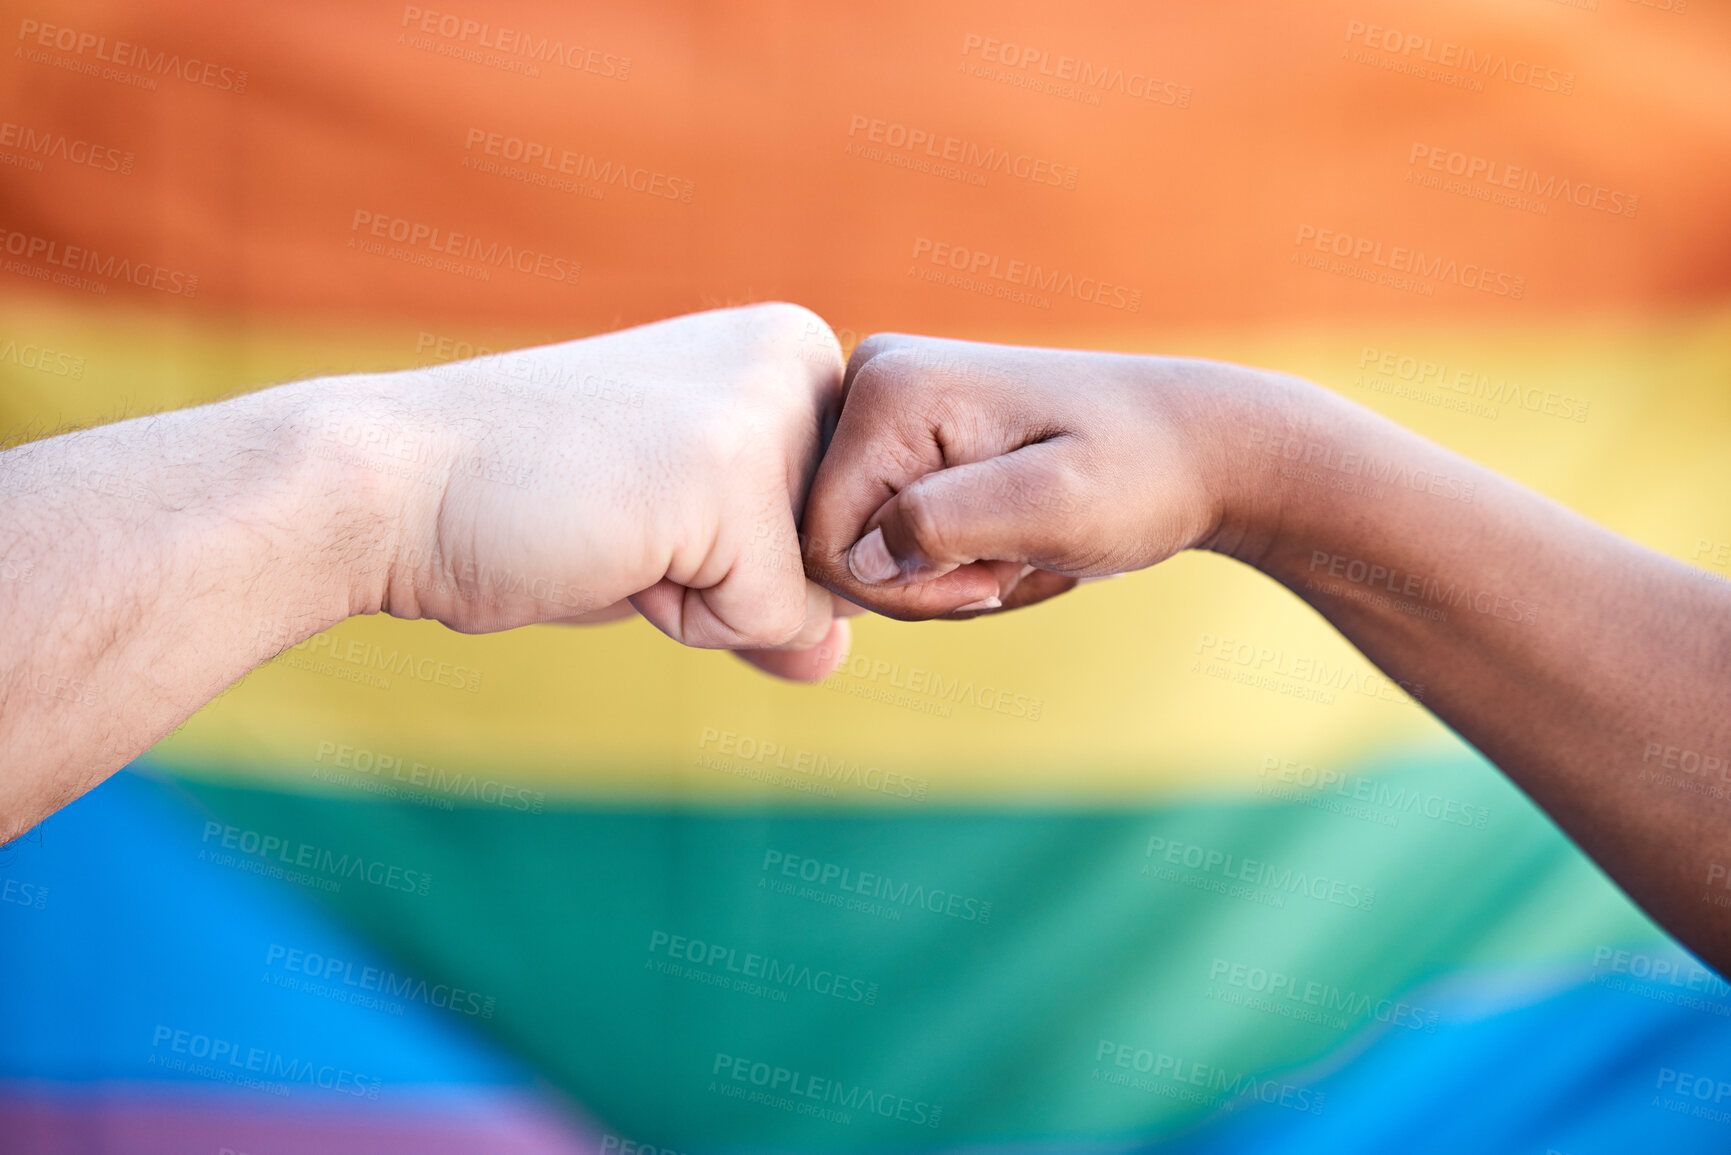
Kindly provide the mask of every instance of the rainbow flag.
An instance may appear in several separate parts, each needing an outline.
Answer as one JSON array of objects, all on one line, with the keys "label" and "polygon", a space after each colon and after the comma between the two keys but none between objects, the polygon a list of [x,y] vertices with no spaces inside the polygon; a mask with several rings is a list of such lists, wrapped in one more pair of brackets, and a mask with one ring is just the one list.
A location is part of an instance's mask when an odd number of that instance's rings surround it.
[{"label": "rainbow flag", "polygon": [[[1731,1148],[1731,987],[1647,920],[1519,791],[1284,589],[1219,556],[1189,555],[1027,612],[960,625],[860,620],[847,664],[818,687],[777,684],[723,654],[682,650],[642,623],[462,637],[433,623],[354,618],[257,668],[128,769],[0,851],[0,1142],[3,1152],[875,1152],[1711,1152]],[[851,344],[875,329],[1229,359],[1306,375],[1668,554],[1731,577],[1731,310],[1731,16],[1684,0],[1389,5],[1325,1],[1278,10],[1158,3],[1114,9],[899,5],[856,11],[687,6],[85,4],[12,10],[0,84],[0,431],[21,438],[320,374],[408,368],[762,298],[810,304]],[[1707,788],[1656,759],[1650,790]]]}]

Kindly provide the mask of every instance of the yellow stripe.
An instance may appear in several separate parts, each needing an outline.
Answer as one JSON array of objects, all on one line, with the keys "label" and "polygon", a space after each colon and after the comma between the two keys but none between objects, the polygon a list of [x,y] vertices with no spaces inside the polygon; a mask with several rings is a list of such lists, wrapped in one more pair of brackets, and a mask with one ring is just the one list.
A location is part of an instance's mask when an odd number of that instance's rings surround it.
[{"label": "yellow stripe", "polygon": [[[488,637],[459,636],[433,624],[355,619],[258,670],[157,747],[158,754],[199,774],[271,780],[283,788],[361,797],[388,787],[467,799],[510,787],[560,798],[877,806],[913,810],[948,804],[1074,804],[1255,790],[1267,758],[1339,767],[1376,750],[1446,746],[1454,740],[1358,657],[1311,610],[1255,573],[1213,556],[1183,556],[1153,571],[1085,587],[1041,609],[975,623],[914,625],[862,619],[851,664],[822,688],[776,684],[721,654],[684,651],[640,622],[583,630],[548,626]],[[1141,347],[1259,363],[1299,373],[1337,389],[1662,551],[1706,565],[1731,553],[1731,455],[1724,451],[1731,415],[1731,313],[1678,318],[1485,330],[1368,326],[1280,335],[1149,335]],[[0,419],[7,428],[182,404],[301,374],[415,364],[416,332],[229,329],[36,308],[12,309],[0,342]],[[25,339],[85,357],[84,377],[73,379],[8,361],[4,342]],[[1282,669],[1259,687],[1233,677]],[[1374,371],[1393,352],[1392,374]]]}]

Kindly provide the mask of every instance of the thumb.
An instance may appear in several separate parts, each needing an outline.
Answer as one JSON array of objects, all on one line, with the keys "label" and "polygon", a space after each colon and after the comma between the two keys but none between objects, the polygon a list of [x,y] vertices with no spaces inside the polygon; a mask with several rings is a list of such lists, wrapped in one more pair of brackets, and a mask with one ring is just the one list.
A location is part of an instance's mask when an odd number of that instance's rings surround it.
[{"label": "thumb", "polygon": [[898,617],[925,618],[965,608],[996,608],[989,602],[1001,596],[1004,562],[1063,573],[1072,563],[1072,522],[1080,507],[1078,478],[1064,458],[1068,439],[1061,435],[996,457],[927,474],[899,490],[866,522],[865,532],[847,553],[847,567],[854,586],[847,595],[875,610]]},{"label": "thumb", "polygon": [[780,678],[800,682],[818,682],[833,673],[846,659],[851,643],[851,626],[844,617],[830,620],[827,632],[817,644],[808,649],[751,649],[736,651],[738,657],[761,670]]}]

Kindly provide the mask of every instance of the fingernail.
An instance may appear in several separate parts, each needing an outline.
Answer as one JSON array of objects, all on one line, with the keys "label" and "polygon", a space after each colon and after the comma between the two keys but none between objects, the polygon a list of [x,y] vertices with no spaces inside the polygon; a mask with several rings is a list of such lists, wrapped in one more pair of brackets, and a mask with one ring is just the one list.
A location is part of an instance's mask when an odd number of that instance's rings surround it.
[{"label": "fingernail", "polygon": [[1002,603],[999,597],[992,596],[956,608],[955,613],[981,611],[1000,608]]},{"label": "fingernail", "polygon": [[868,584],[880,584],[898,576],[902,569],[890,554],[884,541],[882,530],[877,528],[856,543],[849,552],[848,561],[850,570],[859,581]]}]

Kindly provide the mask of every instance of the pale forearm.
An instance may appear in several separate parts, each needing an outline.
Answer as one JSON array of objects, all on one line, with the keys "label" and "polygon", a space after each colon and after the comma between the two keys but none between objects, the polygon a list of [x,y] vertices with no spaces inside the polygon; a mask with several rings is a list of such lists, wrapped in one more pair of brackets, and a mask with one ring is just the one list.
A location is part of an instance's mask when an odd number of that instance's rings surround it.
[{"label": "pale forearm", "polygon": [[768,304],[701,314],[436,369],[298,382],[215,405],[65,435],[0,454],[0,841],[16,834],[119,768],[260,662],[353,614],[385,612],[478,633],[543,622],[612,617],[627,603],[683,643],[762,652],[748,659],[780,675],[815,681],[841,659],[830,595],[804,581],[794,523],[826,416],[840,398],[840,350],[823,321],[796,305]]},{"label": "pale forearm", "polygon": [[[1308,600],[1383,670],[1419,690],[1424,704],[1510,775],[1644,906],[1691,945],[1722,964],[1731,960],[1731,919],[1703,896],[1725,880],[1731,824],[1731,720],[1724,709],[1731,678],[1731,588],[1651,552],[1488,470],[1322,391],[1281,381],[1270,385],[1279,400],[1246,428],[1224,435],[1256,480],[1257,498],[1227,548]],[[1693,751],[1692,772],[1680,772],[1681,751]]]},{"label": "pale forearm", "polygon": [[0,582],[0,841],[15,835],[122,766],[261,661],[352,614],[377,609],[392,549],[394,485],[325,452],[321,432],[365,408],[354,401],[362,379],[299,383],[208,406],[142,418],[40,441],[0,454],[0,557],[29,579]]}]

